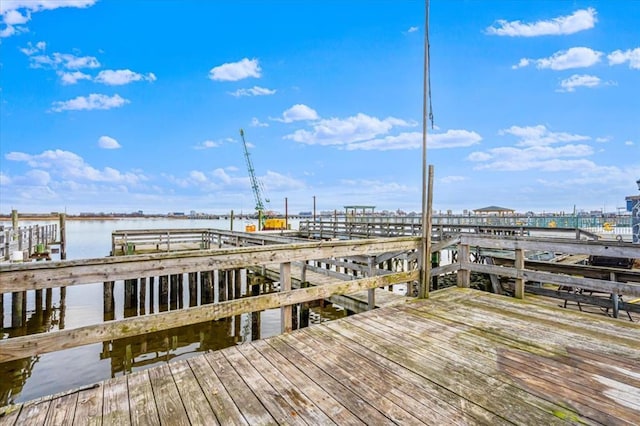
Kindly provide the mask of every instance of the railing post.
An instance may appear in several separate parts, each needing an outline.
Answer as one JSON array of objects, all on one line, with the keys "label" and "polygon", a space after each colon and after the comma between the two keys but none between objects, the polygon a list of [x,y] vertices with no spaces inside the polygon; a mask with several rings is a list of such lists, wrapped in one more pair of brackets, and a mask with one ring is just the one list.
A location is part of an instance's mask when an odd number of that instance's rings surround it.
[{"label": "railing post", "polygon": [[[619,312],[619,295],[615,292],[611,294],[611,298],[613,307],[613,316],[614,318],[618,318]],[[616,274],[615,272],[610,272],[610,281],[617,281]]]},{"label": "railing post", "polygon": [[516,278],[515,283],[515,297],[519,299],[523,299],[524,297],[525,279],[522,277],[525,264],[524,250],[520,248],[515,250],[515,266],[517,273],[520,278]]},{"label": "railing post", "polygon": [[[367,309],[372,311],[375,307],[375,287],[373,288],[369,288],[368,291],[368,305]],[[375,274],[375,270],[374,259],[373,255],[368,258],[368,277],[373,277]]]},{"label": "railing post", "polygon": [[[281,292],[289,291],[292,289],[291,282],[291,262],[280,263],[280,276]],[[292,305],[281,306],[281,315],[282,333],[287,333],[292,331]]]},{"label": "railing post", "polygon": [[460,264],[460,268],[457,274],[457,286],[464,288],[470,288],[470,271],[467,265],[469,262],[469,256],[470,252],[469,245],[461,243],[458,247],[459,247],[458,254],[458,261]]}]

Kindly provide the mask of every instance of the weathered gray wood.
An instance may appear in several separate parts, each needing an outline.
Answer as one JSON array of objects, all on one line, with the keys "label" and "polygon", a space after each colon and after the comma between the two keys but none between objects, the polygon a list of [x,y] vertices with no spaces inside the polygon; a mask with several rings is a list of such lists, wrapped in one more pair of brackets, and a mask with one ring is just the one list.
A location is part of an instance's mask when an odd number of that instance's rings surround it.
[{"label": "weathered gray wood", "polygon": [[157,424],[160,420],[149,376],[148,371],[140,371],[127,376],[127,380],[129,393],[131,420],[132,425],[146,425]]},{"label": "weathered gray wood", "polygon": [[[605,298],[601,295],[591,295],[588,291],[583,293],[564,291],[559,291],[555,289],[545,288],[533,286],[526,287],[527,297],[528,299],[531,294],[544,296],[562,300],[581,303],[611,309],[613,308],[611,297],[613,295],[609,294],[609,298]],[[629,312],[640,313],[640,304],[634,303],[629,303],[625,301],[621,301],[618,295],[618,310],[624,312]]]},{"label": "weathered gray wood", "polygon": [[619,257],[626,258],[640,258],[640,248],[637,244],[614,241],[587,241],[571,239],[516,237],[494,237],[464,234],[460,234],[461,243],[480,247],[507,250],[513,250],[517,249],[546,251],[551,248],[556,252],[572,254],[581,254],[599,256]]},{"label": "weathered gray wood", "polygon": [[154,393],[154,395],[161,395],[155,399],[159,417],[163,423],[174,425],[190,425],[189,420],[168,364],[165,364],[149,370],[149,376]]},{"label": "weathered gray wood", "polygon": [[34,401],[24,404],[21,410],[18,418],[15,424],[18,425],[39,425],[44,424],[51,401],[49,400],[42,400],[40,401]]},{"label": "weathered gray wood", "polygon": [[[272,365],[253,345],[239,345],[236,348],[259,373],[267,384],[272,386],[274,390],[278,393],[281,399],[285,401],[291,401],[292,407],[301,418],[301,419],[309,424],[320,424],[324,425],[335,424],[324,412],[317,407],[314,400],[309,398],[303,393],[284,375],[280,371],[277,366]],[[287,371],[294,374],[291,370]]]},{"label": "weathered gray wood", "polygon": [[604,292],[614,292],[635,297],[640,297],[640,283],[624,283],[615,281],[603,280],[598,280],[587,278],[562,275],[545,272],[528,270],[524,269],[520,274],[516,269],[491,265],[486,265],[468,262],[463,264],[463,267],[475,272],[479,272],[514,278],[522,277],[529,281],[535,281],[547,283],[551,283],[565,286],[574,287]]},{"label": "weathered gray wood", "polygon": [[[328,327],[353,340],[372,349],[397,363],[408,365],[411,370],[436,383],[453,391],[465,399],[473,401],[485,409],[517,423],[532,424],[549,424],[560,423],[554,416],[553,411],[563,408],[543,400],[501,380],[464,367],[456,359],[453,363],[448,357],[439,357],[427,346],[415,347],[402,343],[404,338],[389,334],[387,330],[377,329],[359,324],[344,324],[338,329],[335,324],[327,323]],[[514,406],[527,407],[518,411],[511,408]],[[359,315],[352,318],[358,319]],[[423,362],[427,358],[429,362]]]},{"label": "weathered gray wood", "polygon": [[[283,292],[292,290],[291,273],[291,262],[280,263],[280,277],[281,291]],[[285,305],[281,307],[281,329],[283,333],[291,332],[293,328],[292,323],[292,309],[291,305]]]},{"label": "weathered gray wood", "polygon": [[381,380],[393,387],[410,395],[415,399],[429,405],[429,408],[420,410],[420,418],[432,424],[457,423],[466,423],[464,419],[473,423],[496,425],[513,424],[507,420],[500,418],[493,413],[476,404],[472,404],[447,388],[441,386],[406,368],[407,362],[400,364],[388,359],[384,355],[369,350],[358,343],[338,333],[334,333],[323,327],[317,327],[312,330],[314,339],[318,334],[325,342],[323,346],[331,347],[336,346],[347,348],[354,354],[347,358],[361,357],[372,363],[380,366],[383,370]]},{"label": "weathered gray wood", "polygon": [[[382,318],[382,324],[374,319],[364,319],[369,326],[379,327],[386,332],[413,343],[417,342],[429,348],[430,355],[445,359],[455,357],[460,369],[471,368],[499,380],[511,376],[516,386],[522,386],[531,396],[525,396],[527,402],[537,405],[535,397],[546,399],[550,402],[569,406],[590,418],[607,424],[612,422],[617,416],[628,419],[633,418],[633,411],[623,407],[614,408],[609,406],[607,397],[602,398],[598,395],[603,391],[593,378],[582,380],[573,376],[588,376],[578,366],[563,364],[563,358],[539,356],[530,352],[531,347],[517,350],[507,347],[501,347],[500,342],[493,341],[493,335],[473,336],[468,347],[466,343],[467,333],[463,330],[441,336],[433,332],[433,327],[425,327],[426,322],[420,321],[408,323],[411,327],[398,330],[392,322]],[[529,384],[517,380],[523,377],[537,377],[535,384],[535,391],[529,390]],[[477,350],[486,346],[489,350]],[[521,393],[518,388],[514,393]],[[599,374],[607,374],[603,370]],[[625,396],[617,397],[624,400]],[[494,352],[496,346],[500,347]],[[500,368],[495,369],[494,364]]]},{"label": "weathered gray wood", "polygon": [[[221,351],[240,377],[241,377],[252,392],[259,397],[261,403],[278,424],[306,424],[304,420],[294,406],[290,405],[285,397],[279,393],[274,387],[278,383],[272,383],[260,374],[256,369],[234,346]],[[306,402],[291,400],[297,404]]]},{"label": "weathered gray wood", "polygon": [[523,299],[524,295],[525,279],[519,274],[524,268],[524,249],[515,249],[515,268],[517,271],[519,276],[515,282],[515,297],[519,299]]},{"label": "weathered gray wood", "polygon": [[178,311],[172,311],[154,314],[143,317],[128,318],[111,322],[42,334],[0,340],[0,362],[22,358],[27,356],[45,353],[91,343],[143,334],[166,329],[268,309],[326,298],[336,294],[346,294],[370,288],[411,281],[416,278],[417,272],[379,276],[346,282],[340,282],[308,288],[268,294],[210,305],[201,306]]},{"label": "weathered gray wood", "polygon": [[17,404],[13,405],[8,405],[0,408],[0,426],[13,426],[16,422],[19,416],[20,412],[22,408],[22,404]]},{"label": "weathered gray wood", "polygon": [[76,409],[73,425],[81,425],[98,426],[102,424],[103,399],[104,385],[97,384],[86,389],[81,390],[78,394],[78,397]]},{"label": "weathered gray wood", "polygon": [[457,287],[467,288],[470,286],[470,282],[469,257],[469,244],[461,243],[458,247],[458,260],[460,263],[460,269],[457,274]]},{"label": "weathered gray wood", "polygon": [[187,360],[187,361],[195,376],[216,417],[219,424],[230,425],[246,425],[247,423],[222,383],[214,371],[204,357],[195,357]]},{"label": "weathered gray wood", "polygon": [[262,404],[255,393],[252,391],[229,363],[222,353],[223,351],[208,353],[205,356],[208,361],[225,388],[234,399],[234,403],[241,412],[247,422],[252,425],[256,424],[276,424],[275,420]]},{"label": "weathered gray wood", "polygon": [[328,241],[292,244],[271,245],[262,247],[246,247],[184,252],[176,252],[103,258],[27,264],[18,264],[0,265],[0,292],[4,293],[19,290],[32,290],[49,287],[77,285],[81,284],[135,278],[142,276],[176,274],[199,271],[204,267],[208,269],[230,269],[256,265],[297,261],[316,258],[334,257],[347,257],[360,254],[365,255],[392,251],[409,250],[417,248],[418,239],[410,237],[401,238],[353,241]]},{"label": "weathered gray wood", "polygon": [[369,401],[359,395],[348,387],[346,383],[342,383],[334,378],[329,374],[302,355],[287,343],[287,339],[283,339],[279,337],[268,339],[267,343],[284,357],[293,363],[308,376],[310,380],[320,386],[333,396],[334,398],[354,415],[367,424],[388,424],[389,420],[382,412],[377,409],[374,401]]},{"label": "weathered gray wood", "polygon": [[103,404],[102,420],[104,424],[127,425],[131,424],[130,416],[129,397],[126,376],[120,376],[104,383]]},{"label": "weathered gray wood", "polygon": [[196,425],[203,424],[219,424],[213,411],[207,399],[193,373],[189,365],[186,361],[180,361],[168,364],[172,374],[190,423]]},{"label": "weathered gray wood", "polygon": [[[359,358],[355,357],[339,345],[326,344],[326,340],[320,340],[320,344],[309,336],[316,334],[313,329],[308,329],[298,335],[296,339],[291,339],[287,342],[304,356],[336,380],[345,384],[364,399],[374,404],[377,409],[383,412],[390,421],[397,424],[425,424],[412,413],[419,413],[423,419],[428,418],[432,415],[428,407],[416,401],[408,401],[410,397],[400,392],[394,394],[394,390],[391,384],[381,379],[382,369]],[[445,416],[441,416],[443,422]]]},{"label": "weathered gray wood", "polygon": [[271,363],[271,369],[277,369],[292,385],[290,392],[293,394],[298,392],[302,393],[328,416],[334,422],[338,424],[365,424],[347,409],[328,392],[322,387],[308,377],[294,364],[295,360],[290,360],[286,358],[278,352],[263,340],[252,342],[251,346],[239,346],[238,348],[247,357],[250,353],[253,357],[255,352],[247,348],[253,347],[263,357]]},{"label": "weathered gray wood", "polygon": [[73,393],[52,400],[50,404],[47,416],[44,424],[48,426],[69,425],[73,423],[78,397],[78,393]]}]

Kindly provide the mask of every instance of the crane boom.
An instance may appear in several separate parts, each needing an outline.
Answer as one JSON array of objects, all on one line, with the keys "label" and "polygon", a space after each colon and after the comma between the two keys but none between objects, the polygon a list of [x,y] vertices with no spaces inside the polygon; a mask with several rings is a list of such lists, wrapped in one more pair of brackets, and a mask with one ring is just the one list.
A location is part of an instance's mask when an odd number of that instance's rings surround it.
[{"label": "crane boom", "polygon": [[247,144],[244,137],[244,133],[243,129],[240,129],[240,134],[242,139],[244,150],[244,154],[250,178],[253,193],[256,205],[255,209],[258,213],[261,217],[265,209],[262,194],[262,186],[260,182],[256,177],[255,172],[248,149]]}]

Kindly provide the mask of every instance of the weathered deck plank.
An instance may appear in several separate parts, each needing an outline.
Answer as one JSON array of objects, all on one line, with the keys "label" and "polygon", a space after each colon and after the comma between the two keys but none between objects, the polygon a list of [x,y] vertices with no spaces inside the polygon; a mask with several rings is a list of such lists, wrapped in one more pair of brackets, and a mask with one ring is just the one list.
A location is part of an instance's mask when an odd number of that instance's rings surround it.
[{"label": "weathered deck plank", "polygon": [[178,389],[174,381],[169,365],[166,364],[149,370],[149,375],[154,393],[155,402],[158,409],[159,416],[162,422],[173,425],[189,425],[190,423]]},{"label": "weathered deck plank", "polygon": [[251,390],[228,362],[222,354],[222,350],[205,355],[212,368],[218,376],[220,380],[231,396],[247,422],[250,424],[275,424],[277,423],[270,413],[266,409],[258,398]]},{"label": "weathered deck plank", "polygon": [[194,357],[187,361],[200,385],[203,392],[214,412],[218,423],[230,425],[246,425],[248,424],[214,371],[204,357]]},{"label": "weathered deck plank", "polygon": [[314,401],[308,398],[302,393],[276,368],[269,363],[255,348],[250,345],[242,345],[236,348],[257,371],[262,375],[263,379],[273,387],[285,401],[295,401],[296,408],[295,409],[302,419],[309,424],[320,424],[327,425],[336,424],[328,416],[315,405]]},{"label": "weathered deck plank", "polygon": [[640,417],[640,326],[635,323],[571,311],[537,302],[527,302],[467,289],[454,288],[435,292],[426,300],[373,310],[299,331],[209,353],[108,380],[96,386],[0,409],[0,424],[97,424],[109,425],[142,424],[418,424],[578,424],[635,425]]},{"label": "weathered deck plank", "polygon": [[154,399],[152,387],[149,376],[148,371],[141,371],[128,375],[128,383],[130,406],[130,414],[132,425],[140,425],[157,424],[159,421],[159,414]]}]

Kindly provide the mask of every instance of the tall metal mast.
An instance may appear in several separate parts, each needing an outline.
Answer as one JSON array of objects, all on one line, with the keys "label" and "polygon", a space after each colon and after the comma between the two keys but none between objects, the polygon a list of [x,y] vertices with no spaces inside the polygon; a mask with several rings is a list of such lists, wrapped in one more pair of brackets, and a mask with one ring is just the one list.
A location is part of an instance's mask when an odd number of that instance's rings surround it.
[{"label": "tall metal mast", "polygon": [[265,206],[263,202],[262,191],[262,186],[260,182],[256,177],[254,168],[251,160],[246,141],[245,141],[243,129],[240,129],[240,133],[242,140],[244,149],[244,153],[247,166],[250,178],[251,184],[252,189],[256,204],[255,209],[258,213],[261,218],[265,209]]}]

